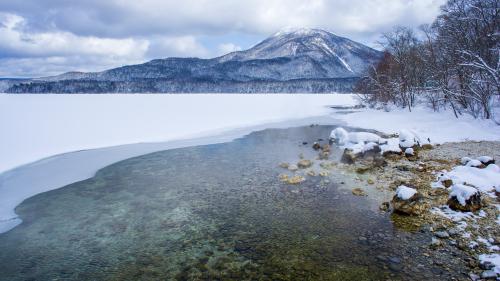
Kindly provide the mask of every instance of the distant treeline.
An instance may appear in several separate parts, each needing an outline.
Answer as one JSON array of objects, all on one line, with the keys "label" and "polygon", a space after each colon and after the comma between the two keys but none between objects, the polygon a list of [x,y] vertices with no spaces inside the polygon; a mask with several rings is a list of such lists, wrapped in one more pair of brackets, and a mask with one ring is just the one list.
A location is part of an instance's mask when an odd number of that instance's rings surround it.
[{"label": "distant treeline", "polygon": [[449,0],[441,9],[441,13],[432,25],[423,26],[417,30],[399,26],[392,32],[385,34],[383,42],[386,52],[382,61],[370,70],[365,77],[361,79],[356,88],[363,100],[371,105],[387,105],[392,104],[410,109],[417,103],[424,101],[436,111],[449,106],[458,115],[464,113],[470,113],[475,117],[491,119],[494,113],[493,106],[500,103],[499,89],[500,85],[500,62],[499,58],[500,50],[500,0]]},{"label": "distant treeline", "polygon": [[7,91],[9,93],[321,93],[344,92],[352,92],[354,86],[357,82],[359,78],[339,78],[337,79],[301,79],[285,81],[268,81],[264,80],[252,81],[205,80],[201,79],[184,81],[180,80],[160,79],[137,79],[130,81],[113,81],[81,80],[41,81],[40,82],[34,81],[27,83],[22,83],[11,86]]}]

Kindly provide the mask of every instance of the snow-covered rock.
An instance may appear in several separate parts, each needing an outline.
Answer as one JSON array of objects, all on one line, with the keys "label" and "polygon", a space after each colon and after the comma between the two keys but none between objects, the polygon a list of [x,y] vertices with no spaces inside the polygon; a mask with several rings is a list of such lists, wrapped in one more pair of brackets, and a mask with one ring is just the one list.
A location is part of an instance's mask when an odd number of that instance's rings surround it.
[{"label": "snow-covered rock", "polygon": [[391,202],[394,210],[396,212],[408,215],[419,215],[425,212],[429,208],[429,204],[424,201],[422,196],[413,188],[405,186],[399,186],[394,197]]},{"label": "snow-covered rock", "polygon": [[330,135],[330,140],[340,145],[345,145],[349,143],[357,144],[358,143],[367,143],[372,142],[377,144],[381,141],[381,137],[373,133],[363,132],[347,132],[344,128],[340,127],[333,130]]},{"label": "snow-covered rock", "polygon": [[409,147],[410,148],[406,148],[405,153],[405,155],[410,156],[414,156],[415,153],[413,148]]},{"label": "snow-covered rock", "polygon": [[478,158],[479,161],[486,166],[490,165],[491,164],[495,164],[495,162],[494,158],[493,158],[489,156],[482,156]]},{"label": "snow-covered rock", "polygon": [[472,161],[472,159],[468,157],[462,157],[460,163],[461,161],[461,164],[465,166],[465,164],[466,166],[468,162]]},{"label": "snow-covered rock", "polygon": [[473,167],[477,168],[482,167],[484,166],[482,162],[478,160],[474,159],[473,159],[469,161],[464,165],[468,167]]},{"label": "snow-covered rock", "polygon": [[412,197],[416,194],[417,194],[417,190],[413,188],[412,188],[402,185],[403,186],[399,186],[396,191],[396,195],[399,199],[406,200],[410,199]]},{"label": "snow-covered rock", "polygon": [[417,134],[409,130],[404,129],[399,132],[399,143],[400,147],[404,149],[406,148],[410,148],[420,144],[420,139]]},{"label": "snow-covered rock", "polygon": [[381,147],[381,150],[384,156],[388,154],[400,154],[403,152],[402,151],[399,145],[399,139],[397,138],[391,138],[387,139],[384,139],[385,143],[379,147]]},{"label": "snow-covered rock", "polygon": [[451,191],[449,197],[448,204],[451,208],[455,210],[466,211],[475,211],[481,209],[481,199],[480,192],[476,188],[469,186],[461,184],[456,184],[451,187]]},{"label": "snow-covered rock", "polygon": [[330,140],[337,143],[339,145],[343,145],[349,142],[349,134],[346,130],[341,127],[334,129],[330,134]]}]

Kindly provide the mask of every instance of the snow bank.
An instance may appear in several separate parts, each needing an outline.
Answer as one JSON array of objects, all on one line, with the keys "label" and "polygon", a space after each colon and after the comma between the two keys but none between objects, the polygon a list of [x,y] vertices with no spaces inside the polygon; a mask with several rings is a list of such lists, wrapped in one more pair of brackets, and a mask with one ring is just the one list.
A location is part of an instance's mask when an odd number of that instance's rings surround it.
[{"label": "snow bank", "polygon": [[412,188],[402,185],[397,188],[396,193],[397,197],[403,200],[407,200],[414,196],[417,192],[417,190],[413,188]]},{"label": "snow bank", "polygon": [[457,201],[463,206],[466,206],[466,201],[470,199],[470,197],[478,193],[477,189],[473,187],[461,184],[456,184],[451,187],[451,191],[449,195],[449,198],[456,197]]},{"label": "snow bank", "polygon": [[489,192],[493,191],[496,187],[500,186],[500,169],[496,164],[491,164],[486,167],[487,168],[481,169],[469,166],[458,166],[454,168],[449,172],[445,173],[446,177],[452,180],[454,184],[465,184],[471,185],[483,192]]},{"label": "snow bank", "polygon": [[500,141],[500,127],[490,120],[480,120],[474,119],[470,116],[464,115],[457,120],[451,111],[433,112],[426,108],[414,108],[411,113],[406,109],[395,109],[389,112],[372,109],[364,109],[351,114],[335,114],[335,118],[341,119],[346,122],[348,126],[368,129],[372,129],[389,134],[397,133],[402,130],[409,130],[422,137],[426,137],[421,141],[426,141],[429,137],[432,143],[438,143],[462,141],[473,140],[479,141],[483,140],[496,141]]}]

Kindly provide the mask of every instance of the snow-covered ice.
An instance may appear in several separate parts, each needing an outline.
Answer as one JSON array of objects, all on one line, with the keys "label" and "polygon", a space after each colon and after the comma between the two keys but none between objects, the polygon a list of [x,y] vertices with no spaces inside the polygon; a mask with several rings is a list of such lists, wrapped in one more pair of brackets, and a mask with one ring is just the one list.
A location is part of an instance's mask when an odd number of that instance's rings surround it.
[{"label": "snow-covered ice", "polygon": [[260,124],[316,116],[326,116],[330,112],[327,105],[355,105],[352,95],[274,95],[270,94],[256,95],[219,95],[215,94],[173,95],[0,95],[0,129],[2,137],[0,139],[0,173],[18,166],[58,154],[80,150],[143,142],[157,142],[191,138],[216,134],[225,130],[252,126]]}]

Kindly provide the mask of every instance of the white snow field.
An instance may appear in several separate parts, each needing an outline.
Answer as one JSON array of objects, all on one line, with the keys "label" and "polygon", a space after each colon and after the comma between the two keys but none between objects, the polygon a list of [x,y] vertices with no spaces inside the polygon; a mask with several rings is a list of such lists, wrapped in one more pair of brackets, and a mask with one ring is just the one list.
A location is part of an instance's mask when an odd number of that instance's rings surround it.
[{"label": "white snow field", "polygon": [[344,121],[351,127],[368,128],[387,133],[397,133],[401,131],[407,131],[415,133],[424,141],[429,137],[432,143],[438,143],[462,141],[479,141],[483,140],[496,141],[500,141],[500,127],[491,120],[477,120],[465,114],[456,119],[451,111],[435,112],[426,108],[414,108],[411,113],[406,109],[393,109],[388,112],[379,110],[369,109],[360,110],[351,114],[344,114],[337,117]]},{"label": "white snow field", "polygon": [[500,127],[490,121],[478,120],[465,116],[458,120],[449,112],[433,113],[424,109],[417,109],[410,113],[404,109],[387,112],[363,109],[347,114],[341,110],[333,110],[327,106],[348,106],[356,104],[355,96],[346,94],[314,95],[263,94],[259,95],[230,94],[118,95],[0,95],[0,233],[10,230],[21,222],[13,210],[24,200],[39,193],[59,188],[71,183],[89,178],[99,169],[118,161],[156,151],[189,146],[230,141],[256,130],[274,127],[286,127],[312,124],[331,124],[377,130],[387,133],[395,133],[407,129],[435,142],[471,140],[500,140]]}]

